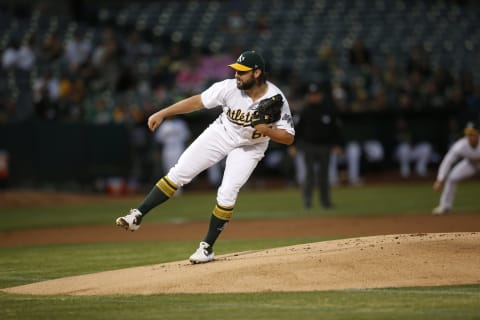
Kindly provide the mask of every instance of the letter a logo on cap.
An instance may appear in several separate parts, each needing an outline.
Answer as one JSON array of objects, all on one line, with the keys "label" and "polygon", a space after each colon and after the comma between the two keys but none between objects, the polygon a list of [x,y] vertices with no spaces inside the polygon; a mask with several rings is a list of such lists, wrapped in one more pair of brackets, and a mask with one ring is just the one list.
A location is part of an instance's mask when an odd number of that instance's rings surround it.
[{"label": "letter a logo on cap", "polygon": [[229,66],[238,71],[249,71],[255,69],[259,69],[263,71],[265,70],[265,64],[263,59],[260,54],[254,51],[247,51],[242,53],[234,64],[230,64]]}]

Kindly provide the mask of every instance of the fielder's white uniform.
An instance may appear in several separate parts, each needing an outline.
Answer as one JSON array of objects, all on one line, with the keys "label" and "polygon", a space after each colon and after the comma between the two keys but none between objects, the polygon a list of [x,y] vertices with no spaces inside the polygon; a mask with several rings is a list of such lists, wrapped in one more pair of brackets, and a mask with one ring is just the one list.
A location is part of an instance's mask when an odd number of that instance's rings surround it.
[{"label": "fielder's white uniform", "polygon": [[433,153],[433,149],[431,143],[427,142],[420,142],[416,144],[411,144],[407,142],[401,142],[397,147],[395,153],[400,165],[400,172],[401,176],[405,178],[410,176],[411,171],[410,166],[410,162],[413,161],[415,162],[415,168],[416,172],[419,176],[424,177],[428,174],[428,164]]},{"label": "fielder's white uniform", "polygon": [[220,161],[226,157],[225,169],[221,185],[218,190],[217,197],[217,204],[226,207],[233,207],[236,201],[239,190],[245,184],[260,160],[264,157],[270,138],[262,135],[250,125],[251,118],[260,101],[280,93],[283,97],[284,102],[280,120],[273,124],[275,128],[285,130],[291,134],[295,134],[289,105],[281,90],[267,80],[268,89],[265,95],[254,102],[249,96],[237,88],[237,83],[235,79],[228,79],[216,83],[200,94],[204,106],[208,109],[219,106],[223,108],[223,112],[219,116],[183,153],[174,167],[168,172],[167,177],[179,187],[188,183],[201,172]]},{"label": "fielder's white uniform", "polygon": [[185,148],[186,142],[191,137],[190,131],[186,122],[179,118],[172,118],[170,119],[166,119],[158,129],[155,134],[155,141],[158,143],[163,145],[162,155],[163,175],[167,172],[175,165]]},{"label": "fielder's white uniform", "polygon": [[440,200],[440,207],[450,211],[452,207],[456,191],[456,187],[458,182],[474,175],[475,173],[480,172],[480,143],[474,148],[469,144],[467,137],[463,137],[454,143],[442,161],[440,165],[437,177],[437,181],[444,181],[444,188]]}]

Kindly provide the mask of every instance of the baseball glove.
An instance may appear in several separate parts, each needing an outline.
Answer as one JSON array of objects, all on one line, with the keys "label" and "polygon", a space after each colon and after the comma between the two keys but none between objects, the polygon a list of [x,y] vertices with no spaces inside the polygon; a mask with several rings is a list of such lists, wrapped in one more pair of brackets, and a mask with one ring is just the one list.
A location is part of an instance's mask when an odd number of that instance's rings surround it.
[{"label": "baseball glove", "polygon": [[281,111],[283,104],[283,99],[281,95],[277,94],[275,96],[261,100],[257,108],[256,112],[254,112],[251,122],[251,126],[254,127],[259,124],[267,124],[275,122],[279,120],[281,116]]}]

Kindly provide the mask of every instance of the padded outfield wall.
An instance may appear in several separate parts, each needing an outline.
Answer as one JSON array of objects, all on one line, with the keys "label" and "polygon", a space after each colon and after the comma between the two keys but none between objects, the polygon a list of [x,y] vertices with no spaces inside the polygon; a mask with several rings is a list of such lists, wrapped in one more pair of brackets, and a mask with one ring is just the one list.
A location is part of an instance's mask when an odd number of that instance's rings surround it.
[{"label": "padded outfield wall", "polygon": [[[118,176],[127,178],[131,171],[132,161],[134,155],[131,136],[131,128],[122,124],[99,125],[79,123],[35,122],[25,122],[0,125],[0,149],[8,153],[9,170],[8,185],[15,186],[27,183],[37,184],[75,182],[81,184],[90,184],[100,177]],[[385,162],[383,168],[388,169],[393,166],[391,157],[395,144],[395,123],[400,114],[389,112],[378,112],[374,113],[348,114],[342,115],[346,139],[361,142],[370,139],[377,139],[383,144],[385,151]],[[445,153],[452,134],[448,127],[449,120],[456,115],[452,110],[433,110],[429,112],[420,112],[402,113],[401,116],[406,119],[412,130],[412,140],[417,141],[426,140],[431,142],[436,153],[441,156]],[[194,137],[206,127],[211,120],[209,118],[187,118]],[[461,137],[461,126],[453,133]],[[271,143],[271,149],[284,147]],[[256,174],[266,173],[260,166]]]}]

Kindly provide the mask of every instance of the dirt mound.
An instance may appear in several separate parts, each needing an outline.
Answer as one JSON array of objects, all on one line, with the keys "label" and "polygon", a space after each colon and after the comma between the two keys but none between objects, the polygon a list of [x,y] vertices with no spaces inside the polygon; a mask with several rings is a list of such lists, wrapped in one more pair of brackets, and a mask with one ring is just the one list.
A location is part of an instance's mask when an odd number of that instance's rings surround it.
[{"label": "dirt mound", "polygon": [[263,292],[268,291],[310,291],[355,288],[367,288],[469,284],[480,284],[480,252],[479,247],[480,233],[476,232],[457,233],[402,234],[396,235],[374,236],[313,243],[256,251],[243,252],[218,256],[215,262],[201,265],[192,265],[185,261],[131,268],[52,280],[5,289],[4,292],[27,294],[61,294],[84,295],[132,294],[185,293]]}]

